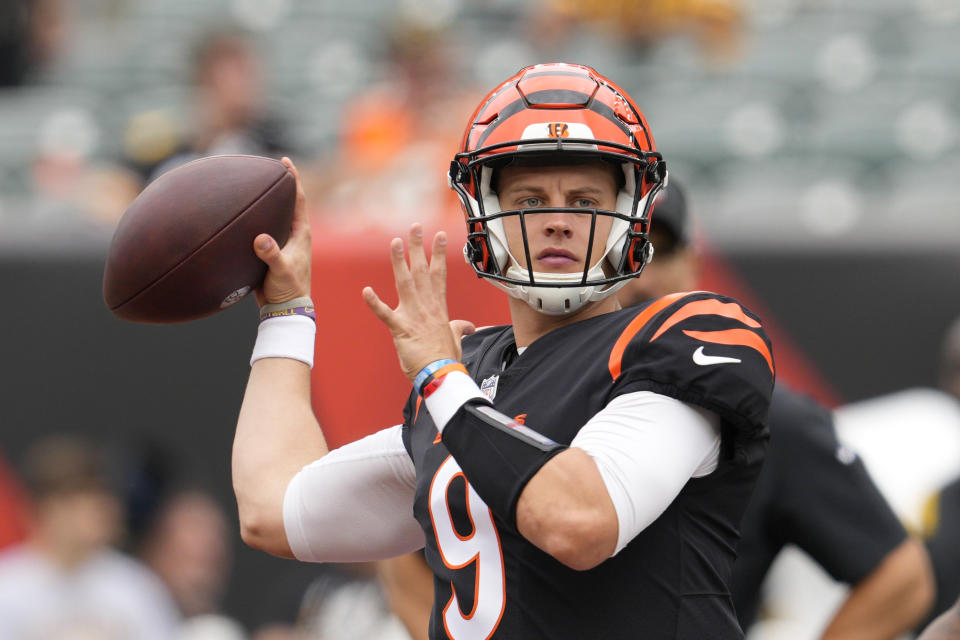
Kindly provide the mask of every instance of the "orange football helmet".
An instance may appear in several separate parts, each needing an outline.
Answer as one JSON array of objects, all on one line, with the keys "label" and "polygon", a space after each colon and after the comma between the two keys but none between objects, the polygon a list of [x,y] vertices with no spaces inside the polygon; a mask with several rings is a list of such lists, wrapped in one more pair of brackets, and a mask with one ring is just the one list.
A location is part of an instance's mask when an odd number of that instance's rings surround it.
[{"label": "orange football helmet", "polygon": [[[478,275],[549,315],[571,313],[590,301],[604,299],[641,272],[654,250],[648,240],[651,206],[667,180],[666,165],[657,150],[644,115],[622,89],[590,67],[559,62],[528,66],[493,90],[474,112],[449,172],[449,185],[461,196],[469,232],[463,255]],[[494,170],[514,163],[550,165],[580,160],[605,159],[622,167],[624,176],[615,211],[575,207],[502,210],[497,196],[490,187]],[[614,218],[603,255],[592,263],[589,249],[583,273],[540,273],[522,268],[511,254],[504,233],[503,217],[522,216],[547,211],[560,211],[592,215],[591,238],[600,215]],[[529,243],[523,223],[523,242]]]}]

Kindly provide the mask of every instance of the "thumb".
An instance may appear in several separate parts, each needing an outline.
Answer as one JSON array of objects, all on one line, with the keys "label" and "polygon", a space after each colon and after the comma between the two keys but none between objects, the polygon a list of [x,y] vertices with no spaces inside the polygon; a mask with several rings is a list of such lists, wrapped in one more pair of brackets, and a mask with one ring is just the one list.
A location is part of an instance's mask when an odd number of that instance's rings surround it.
[{"label": "thumb", "polygon": [[280,250],[275,240],[268,234],[263,233],[257,236],[254,241],[254,251],[258,258],[269,265],[275,263],[280,254]]},{"label": "thumb", "polygon": [[465,336],[472,334],[476,331],[476,326],[471,321],[458,319],[449,322],[450,327],[455,336],[458,340],[463,338]]}]

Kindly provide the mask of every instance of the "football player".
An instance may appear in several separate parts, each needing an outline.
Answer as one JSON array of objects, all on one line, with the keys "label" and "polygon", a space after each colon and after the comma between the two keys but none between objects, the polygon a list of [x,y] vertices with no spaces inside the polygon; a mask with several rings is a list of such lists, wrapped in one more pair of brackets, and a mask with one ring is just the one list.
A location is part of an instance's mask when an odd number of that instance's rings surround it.
[{"label": "football player", "polygon": [[402,370],[414,385],[401,423],[329,453],[310,407],[309,380],[315,329],[310,291],[310,234],[301,193],[290,238],[283,250],[266,234],[255,239],[255,250],[269,269],[259,296],[261,321],[234,443],[233,476],[244,541],[275,554],[310,561],[366,561],[423,549],[435,579],[431,639],[742,638],[729,593],[738,526],[767,448],[766,415],[775,374],[771,346],[757,317],[734,300],[707,292],[679,293],[623,310],[615,292],[642,271],[652,252],[648,236],[650,207],[668,176],[642,112],[618,86],[592,69],[570,64],[542,64],[523,69],[491,92],[472,115],[448,176],[468,216],[467,260],[479,275],[506,292],[513,324],[479,330],[446,316],[445,234],[436,234],[428,261],[419,224],[389,246],[400,304],[391,309],[368,287],[362,297],[392,333]]},{"label": "football player", "polygon": [[[799,546],[836,578],[853,586],[852,590],[825,630],[823,638],[890,638],[910,629],[923,616],[932,596],[932,583],[927,561],[919,543],[909,537],[871,480],[862,462],[839,444],[830,412],[779,383],[773,393],[769,421],[773,440],[741,527],[742,536],[734,569],[732,592],[741,625],[747,630],[756,620],[762,582],[779,551],[789,542]],[[642,278],[633,280],[618,293],[624,305],[639,304],[696,286],[700,266],[684,189],[674,177],[657,201],[649,235],[657,251],[655,260],[645,268]],[[428,614],[413,599],[419,580],[413,567],[416,555],[382,564],[381,571],[389,597],[414,638],[422,637],[421,622]]]},{"label": "football player", "polygon": [[[837,580],[851,585],[851,591],[823,632],[823,638],[892,638],[912,628],[922,619],[933,598],[932,572],[922,544],[908,535],[871,479],[861,459],[839,443],[831,413],[782,384],[777,384],[770,407],[771,446],[743,521],[732,591],[742,627],[747,630],[756,620],[762,582],[779,551],[789,543],[800,547]],[[642,278],[627,285],[619,294],[622,304],[636,304],[696,285],[699,273],[698,253],[693,241],[685,192],[677,180],[672,180],[656,207],[650,236],[657,249],[657,260],[649,266]]]}]

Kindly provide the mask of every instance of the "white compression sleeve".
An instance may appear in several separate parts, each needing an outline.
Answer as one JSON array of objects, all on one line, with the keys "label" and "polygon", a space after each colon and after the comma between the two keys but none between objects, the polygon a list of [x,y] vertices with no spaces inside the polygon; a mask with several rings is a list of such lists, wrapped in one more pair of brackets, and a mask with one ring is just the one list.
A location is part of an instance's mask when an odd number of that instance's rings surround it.
[{"label": "white compression sleeve", "polygon": [[690,405],[670,397],[647,391],[619,395],[585,424],[570,444],[582,449],[594,459],[617,513],[619,529],[615,553],[619,553],[635,536],[663,513],[690,478],[707,475],[717,467],[720,445],[720,420],[715,413]]},{"label": "white compression sleeve", "polygon": [[291,481],[286,491],[283,506],[284,526],[290,548],[298,560],[317,562],[342,562],[378,560],[411,552],[424,546],[424,533],[412,513],[416,477],[414,465],[402,443],[401,424],[336,449],[303,468]]}]

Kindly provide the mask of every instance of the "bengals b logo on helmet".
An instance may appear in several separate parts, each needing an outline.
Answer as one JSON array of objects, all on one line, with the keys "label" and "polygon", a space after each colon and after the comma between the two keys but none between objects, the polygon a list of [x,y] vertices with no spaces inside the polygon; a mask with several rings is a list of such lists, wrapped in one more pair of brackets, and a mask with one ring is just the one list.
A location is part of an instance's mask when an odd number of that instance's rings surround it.
[{"label": "bengals b logo on helmet", "polygon": [[548,137],[553,138],[565,138],[569,137],[569,126],[567,123],[557,122],[547,124],[548,133]]}]

